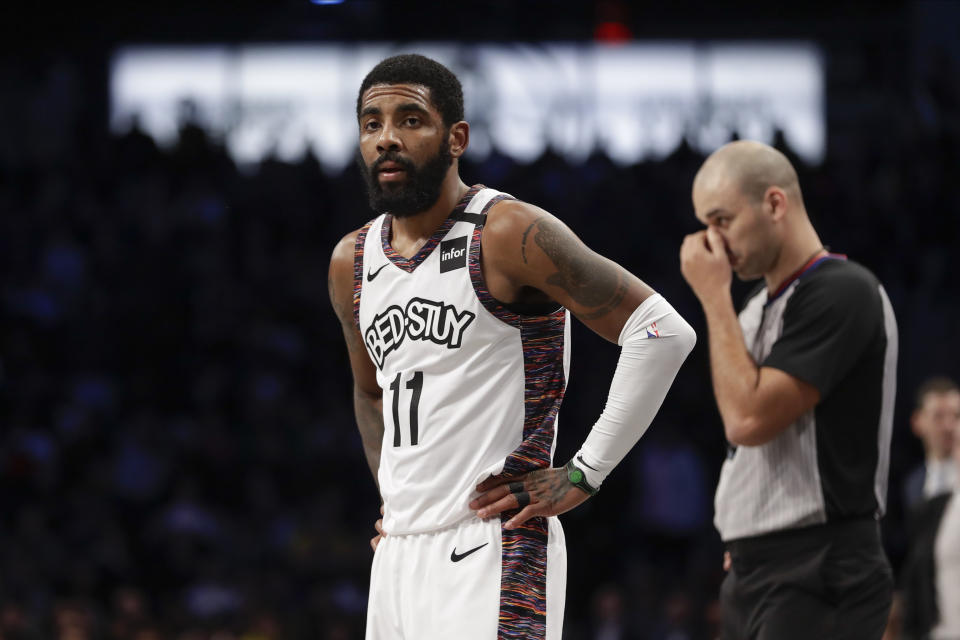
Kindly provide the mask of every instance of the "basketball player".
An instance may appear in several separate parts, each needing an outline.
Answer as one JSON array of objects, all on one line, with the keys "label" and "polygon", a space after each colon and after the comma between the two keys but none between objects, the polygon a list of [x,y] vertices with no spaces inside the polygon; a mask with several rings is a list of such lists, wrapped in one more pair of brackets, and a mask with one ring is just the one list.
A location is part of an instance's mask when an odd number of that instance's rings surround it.
[{"label": "basketball player", "polygon": [[[879,639],[883,633],[892,596],[892,573],[882,548],[877,521],[885,507],[897,353],[896,323],[884,289],[867,269],[839,255],[827,252],[808,218],[796,173],[784,155],[761,143],[742,141],[726,145],[707,158],[693,182],[693,202],[696,216],[707,228],[686,238],[680,252],[682,272],[703,306],[708,326],[713,387],[730,448],[716,492],[715,521],[727,548],[729,570],[722,586],[723,636],[726,640]],[[763,278],[737,319],[730,293],[731,270],[743,279]]]},{"label": "basketball player", "polygon": [[[367,618],[367,639],[428,639],[561,638],[566,559],[562,530],[556,517],[589,498],[649,425],[695,339],[692,329],[659,294],[617,265],[589,250],[565,225],[545,211],[482,185],[468,186],[459,177],[458,162],[470,143],[459,80],[442,65],[416,54],[384,59],[363,80],[357,102],[361,167],[367,179],[371,204],[381,215],[344,238],[333,251],[329,277],[330,296],[342,325],[355,381],[354,405],[365,452],[383,498],[382,536],[374,554]],[[622,348],[606,408],[573,460],[563,467],[552,468],[558,411],[569,372],[569,312]]]}]

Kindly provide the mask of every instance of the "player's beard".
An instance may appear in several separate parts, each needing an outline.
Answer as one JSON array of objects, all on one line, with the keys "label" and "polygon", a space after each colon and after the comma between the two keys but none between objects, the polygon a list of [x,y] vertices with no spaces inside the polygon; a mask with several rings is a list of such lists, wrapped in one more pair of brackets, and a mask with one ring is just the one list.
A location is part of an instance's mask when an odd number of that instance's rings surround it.
[{"label": "player's beard", "polygon": [[[453,161],[448,140],[443,140],[437,154],[418,167],[411,160],[401,157],[396,151],[389,151],[380,156],[372,165],[367,166],[359,154],[357,160],[366,181],[370,205],[373,210],[379,213],[388,212],[398,218],[413,215],[426,210],[438,200],[446,174]],[[385,162],[391,162],[401,165],[407,178],[401,183],[383,186],[378,179],[378,167]]]}]

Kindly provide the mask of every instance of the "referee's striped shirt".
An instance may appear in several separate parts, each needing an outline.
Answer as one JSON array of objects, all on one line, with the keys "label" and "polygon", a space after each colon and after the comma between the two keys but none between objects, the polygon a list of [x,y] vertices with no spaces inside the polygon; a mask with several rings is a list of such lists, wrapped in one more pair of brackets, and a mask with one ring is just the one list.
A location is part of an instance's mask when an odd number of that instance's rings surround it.
[{"label": "referee's striped shirt", "polygon": [[880,517],[885,508],[894,401],[897,352],[897,330],[893,310],[881,285],[869,270],[834,253],[808,263],[771,295],[764,286],[749,298],[739,318],[748,349],[759,366],[775,367],[819,389],[821,401],[773,440],[761,446],[732,448],[723,466],[715,499],[715,525],[725,541],[830,521],[860,517]]}]

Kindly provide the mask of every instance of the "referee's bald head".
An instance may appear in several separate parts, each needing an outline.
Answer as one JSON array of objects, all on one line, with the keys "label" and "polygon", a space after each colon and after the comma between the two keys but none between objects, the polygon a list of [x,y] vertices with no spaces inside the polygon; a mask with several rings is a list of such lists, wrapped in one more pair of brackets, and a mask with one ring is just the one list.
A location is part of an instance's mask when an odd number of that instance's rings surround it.
[{"label": "referee's bald head", "polygon": [[797,173],[787,157],[779,151],[765,144],[754,141],[735,141],[722,146],[708,157],[696,175],[693,186],[694,194],[701,190],[720,190],[735,189],[755,205],[763,201],[767,192],[770,187],[779,187],[802,211],[803,202]]}]

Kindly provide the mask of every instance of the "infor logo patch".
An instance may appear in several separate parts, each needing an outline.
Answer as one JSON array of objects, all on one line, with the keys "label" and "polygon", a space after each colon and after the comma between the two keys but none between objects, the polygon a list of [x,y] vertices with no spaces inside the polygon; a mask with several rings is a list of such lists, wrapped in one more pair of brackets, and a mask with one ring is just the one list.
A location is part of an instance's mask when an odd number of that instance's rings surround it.
[{"label": "infor logo patch", "polygon": [[440,273],[444,273],[467,266],[466,265],[467,257],[467,237],[464,236],[447,241],[442,241],[440,245],[441,258],[440,263]]}]

